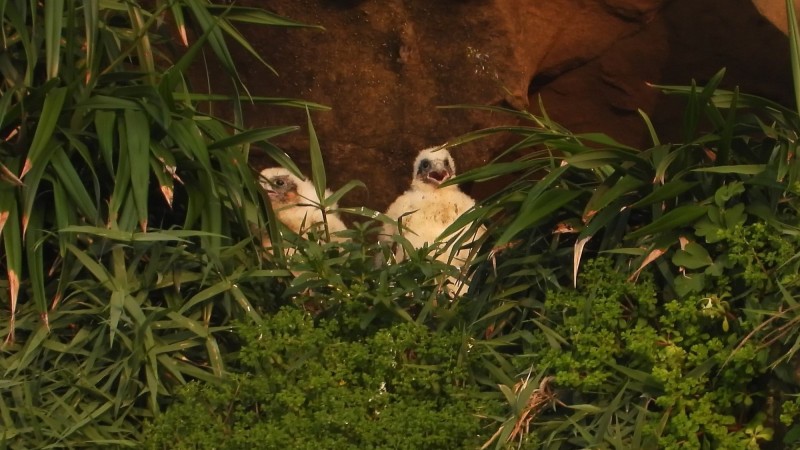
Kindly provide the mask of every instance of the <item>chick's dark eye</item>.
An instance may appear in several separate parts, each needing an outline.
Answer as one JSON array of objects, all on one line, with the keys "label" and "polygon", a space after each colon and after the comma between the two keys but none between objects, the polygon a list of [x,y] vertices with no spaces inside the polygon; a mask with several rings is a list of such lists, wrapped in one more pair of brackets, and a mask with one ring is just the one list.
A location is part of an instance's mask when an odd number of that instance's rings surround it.
[{"label": "chick's dark eye", "polygon": [[281,187],[285,185],[285,182],[283,180],[279,179],[277,180],[275,180],[273,184],[278,187]]},{"label": "chick's dark eye", "polygon": [[450,167],[450,161],[446,159],[444,162],[444,164],[446,167]]},{"label": "chick's dark eye", "polygon": [[420,168],[422,169],[426,169],[430,168],[431,164],[429,160],[425,159],[420,162]]}]

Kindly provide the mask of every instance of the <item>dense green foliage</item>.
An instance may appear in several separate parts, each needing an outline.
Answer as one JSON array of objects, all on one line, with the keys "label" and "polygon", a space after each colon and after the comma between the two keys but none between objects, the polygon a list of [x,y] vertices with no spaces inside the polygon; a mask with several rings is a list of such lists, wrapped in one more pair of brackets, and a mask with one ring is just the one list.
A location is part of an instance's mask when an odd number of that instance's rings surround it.
[{"label": "dense green foliage", "polygon": [[[664,142],[643,113],[653,141],[649,149],[630,148],[600,133],[573,134],[543,115],[489,108],[516,118],[520,125],[477,131],[451,141],[451,147],[498,132],[518,137],[494,162],[461,175],[454,183],[513,175],[514,180],[456,223],[489,226],[469,273],[469,292],[453,298],[444,284],[461,273],[427,254],[432,250],[406,248],[407,260],[386,265],[389,249],[374,240],[382,215],[363,208],[340,210],[356,219],[343,242],[290,234],[275,219],[247,163],[251,150],[264,151],[289,168],[294,165],[268,140],[297,126],[244,129],[239,97],[198,93],[184,74],[205,47],[238,92],[244,92],[226,44],[233,41],[256,56],[234,26],[240,20],[274,27],[299,25],[261,10],[193,1],[155,2],[150,10],[134,2],[57,0],[48,2],[2,1],[4,52],[0,53],[0,207],[2,334],[5,339],[0,360],[0,446],[9,448],[127,446],[159,448],[632,448],[763,449],[800,447],[800,385],[797,356],[800,345],[800,165],[797,161],[800,119],[796,111],[762,98],[720,88],[724,70],[697,86],[661,86],[665,95],[679,96],[687,104],[679,142]],[[309,120],[313,182],[318,193],[325,189],[324,164]],[[233,120],[216,117],[199,103],[229,101]],[[790,18],[796,80],[800,86],[799,33]],[[267,104],[320,109],[318,105],[285,99],[253,98]],[[355,180],[321,202],[328,207],[359,184]],[[172,41],[188,44],[187,27],[197,38],[173,58]],[[265,231],[276,248],[266,252],[259,244]]]},{"label": "dense green foliage", "polygon": [[[266,140],[299,127],[283,126],[243,130],[238,97],[197,93],[191,83],[204,80],[204,68],[194,61],[203,49],[236,89],[242,90],[226,42],[235,42],[253,52],[234,26],[239,21],[276,25],[298,25],[259,9],[224,7],[205,1],[148,2],[147,7],[131,1],[63,0],[42,2],[0,1],[3,15],[0,60],[0,241],[0,265],[7,276],[0,280],[2,354],[0,392],[1,441],[13,448],[37,448],[49,444],[61,447],[137,444],[143,420],[157,415],[174,389],[191,379],[216,380],[224,372],[225,334],[233,317],[260,318],[249,299],[268,286],[273,273],[264,270],[250,231],[268,221],[257,181],[246,164],[253,148],[286,159]],[[199,102],[226,101],[234,106],[234,123],[207,113]],[[284,99],[252,98],[268,104],[318,108],[312,104]],[[179,38],[185,49],[171,51]],[[196,81],[184,76],[191,71],[200,77]],[[189,46],[189,30],[197,37]]]},{"label": "dense green foliage", "polygon": [[235,377],[219,387],[191,385],[184,394],[183,400],[161,417],[152,433],[154,448],[294,448],[298,449],[395,448],[476,448],[485,440],[478,414],[497,402],[485,402],[468,375],[469,355],[462,346],[462,335],[455,331],[433,333],[422,326],[410,323],[398,323],[356,340],[347,340],[338,320],[314,322],[301,308],[284,308],[258,327],[245,327],[241,330],[246,342],[239,357],[248,375]]}]

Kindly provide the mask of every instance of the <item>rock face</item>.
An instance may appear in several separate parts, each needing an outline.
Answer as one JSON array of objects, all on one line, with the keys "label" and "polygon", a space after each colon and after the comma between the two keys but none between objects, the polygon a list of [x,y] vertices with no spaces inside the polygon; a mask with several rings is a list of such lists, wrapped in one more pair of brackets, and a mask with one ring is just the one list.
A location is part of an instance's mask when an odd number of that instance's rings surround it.
[{"label": "rock face", "polygon": [[[473,109],[440,109],[448,104],[493,105],[537,111],[540,96],[550,117],[574,132],[602,131],[632,146],[648,146],[649,135],[636,109],[647,111],[667,139],[680,122],[680,105],[646,84],[689,84],[694,77],[700,85],[722,67],[728,67],[723,87],[740,86],[741,90],[790,104],[793,97],[787,38],[748,0],[671,1],[667,0],[381,0],[252,0],[242,3],[262,7],[301,22],[322,25],[326,30],[282,28],[245,28],[250,43],[279,72],[277,77],[243,51],[236,54],[242,77],[253,95],[300,98],[333,107],[331,111],[311,113],[324,153],[330,188],[335,189],[352,179],[362,180],[369,189],[350,192],[340,203],[344,206],[365,206],[382,211],[410,182],[412,161],[418,151],[473,130],[514,122],[510,116]],[[498,136],[452,149],[460,172],[488,162],[507,144],[508,137]],[[305,124],[305,111],[255,105],[244,110],[247,124],[253,126]],[[277,141],[304,169],[308,169],[308,141],[306,132],[298,132]],[[497,186],[474,185],[465,189],[479,199]],[[257,169],[272,163],[256,157],[252,162]]]}]

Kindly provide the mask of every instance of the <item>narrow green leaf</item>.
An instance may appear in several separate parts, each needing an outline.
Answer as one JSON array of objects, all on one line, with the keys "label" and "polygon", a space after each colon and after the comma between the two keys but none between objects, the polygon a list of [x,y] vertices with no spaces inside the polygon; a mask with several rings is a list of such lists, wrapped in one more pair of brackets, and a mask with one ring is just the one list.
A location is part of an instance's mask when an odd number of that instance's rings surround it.
[{"label": "narrow green leaf", "polygon": [[45,213],[43,209],[34,209],[30,217],[28,232],[25,241],[28,276],[30,280],[35,307],[40,316],[46,317],[47,311],[47,302],[45,294],[45,281],[44,268],[43,217]]},{"label": "narrow green leaf", "polygon": [[323,200],[324,205],[328,206],[332,205],[336,203],[345,195],[352,190],[358,187],[366,189],[366,185],[362,182],[358,180],[349,180],[345,185],[329,196]]},{"label": "narrow green leaf", "polygon": [[785,4],[787,13],[788,28],[790,51],[791,66],[795,100],[795,107],[797,112],[800,113],[800,33],[798,29],[796,14],[794,8],[795,1],[791,0],[786,0]]},{"label": "narrow green leaf", "polygon": [[651,193],[631,205],[631,207],[636,208],[656,204],[665,201],[674,199],[681,194],[691,189],[699,184],[699,182],[691,182],[680,180],[672,180],[661,186],[656,185]]},{"label": "narrow green leaf", "polygon": [[5,265],[7,273],[10,304],[10,316],[8,320],[9,333],[6,337],[6,342],[14,341],[16,311],[18,302],[22,268],[22,248],[23,244],[20,226],[20,219],[15,196],[9,190],[3,189],[4,193],[0,197],[0,237],[3,241],[5,252]]},{"label": "narrow green leaf", "polygon": [[307,110],[307,120],[309,136],[309,144],[311,164],[312,179],[318,198],[324,198],[324,195],[327,184],[327,182],[323,158],[318,139],[311,118],[310,112]]},{"label": "narrow green leaf", "polygon": [[45,38],[46,56],[46,71],[48,79],[56,78],[59,73],[60,52],[62,35],[62,20],[64,12],[64,0],[50,0],[44,3]]},{"label": "narrow green leaf", "polygon": [[91,79],[95,72],[93,69],[95,58],[99,44],[98,34],[99,28],[97,25],[99,22],[99,0],[83,0],[83,13],[85,28],[85,35],[86,71],[85,82],[87,85],[95,80]]},{"label": "narrow green leaf", "polygon": [[213,102],[217,101],[224,102],[229,102],[234,101],[237,97],[242,100],[247,100],[248,102],[264,104],[274,106],[282,106],[307,109],[311,110],[328,111],[332,109],[328,106],[300,99],[257,96],[247,96],[247,97],[213,93],[175,92],[172,96],[177,100],[196,102]]},{"label": "narrow green leaf", "polygon": [[625,175],[609,186],[604,185],[597,188],[592,196],[587,203],[583,215],[585,218],[590,217],[621,197],[636,190],[647,182],[631,175]]},{"label": "narrow green leaf", "polygon": [[206,301],[231,289],[232,284],[228,280],[223,280],[209,287],[204,289],[193,296],[178,310],[178,313],[184,314],[194,306],[202,302]]},{"label": "narrow green leaf", "polygon": [[241,132],[227,138],[217,140],[208,145],[208,150],[217,149],[221,149],[267,140],[277,136],[298,130],[299,126],[285,126],[281,127],[273,127],[253,129]]},{"label": "narrow green leaf", "polygon": [[30,145],[26,162],[21,174],[20,179],[24,178],[25,173],[33,167],[38,165],[45,164],[52,152],[47,151],[52,148],[51,142],[56,125],[61,113],[67,94],[67,88],[63,87],[53,89],[46,95],[35,133]]},{"label": "narrow green leaf", "polygon": [[131,189],[138,216],[141,231],[147,231],[148,204],[149,168],[150,127],[146,116],[143,112],[134,110],[125,110],[124,115],[126,125],[125,129],[127,134],[126,138],[127,142],[131,185]]},{"label": "narrow green leaf", "polygon": [[115,137],[116,113],[112,111],[99,110],[95,110],[94,115],[94,121],[99,150],[106,168],[110,175],[114,174]]},{"label": "narrow green leaf", "polygon": [[85,215],[90,222],[96,222],[98,215],[94,202],[86,190],[78,173],[62,148],[60,148],[53,152],[53,167],[66,192],[69,194],[78,210]]},{"label": "narrow green leaf", "polygon": [[692,171],[697,172],[712,173],[729,174],[756,175],[762,173],[767,169],[767,165],[763,164],[751,164],[749,165],[723,165],[711,167],[692,169]]},{"label": "narrow green leaf", "polygon": [[207,327],[201,323],[183,315],[177,312],[172,311],[167,313],[167,316],[179,327],[189,331],[202,338],[206,339],[210,336]]},{"label": "narrow green leaf", "polygon": [[206,340],[206,350],[209,357],[209,361],[215,376],[221,378],[224,373],[224,364],[219,345],[216,339],[210,333]]},{"label": "narrow green leaf", "polygon": [[518,233],[535,225],[539,222],[547,218],[564,206],[583,194],[581,191],[567,190],[557,188],[545,192],[537,198],[523,206],[520,210],[517,216],[506,229],[497,241],[495,245],[499,247],[504,245],[511,241]]},{"label": "narrow green leaf", "polygon": [[698,219],[706,214],[708,210],[708,206],[698,205],[687,205],[680,206],[666,213],[655,221],[632,232],[627,235],[628,238],[634,239],[668,230],[675,230],[694,223]]},{"label": "narrow green leaf", "polygon": [[194,16],[204,33],[207,33],[208,43],[214,53],[221,63],[223,68],[230,76],[239,81],[239,77],[235,64],[227,46],[222,30],[219,26],[220,22],[224,20],[224,13],[220,14],[220,17],[215,18],[208,12],[208,5],[201,4],[200,2],[186,2],[186,5]]}]

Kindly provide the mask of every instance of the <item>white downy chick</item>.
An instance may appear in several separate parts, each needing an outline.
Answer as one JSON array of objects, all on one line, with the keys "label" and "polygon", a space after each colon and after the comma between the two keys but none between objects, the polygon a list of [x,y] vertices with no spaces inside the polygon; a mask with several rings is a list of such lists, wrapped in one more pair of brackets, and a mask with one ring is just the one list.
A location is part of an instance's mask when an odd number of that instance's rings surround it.
[{"label": "white downy chick", "polygon": [[[468,231],[469,225],[447,236],[442,236],[443,232],[459,217],[475,205],[474,199],[464,193],[455,185],[440,187],[442,183],[455,176],[456,172],[454,160],[448,151],[440,147],[433,147],[421,151],[415,159],[411,185],[409,189],[398,197],[387,209],[386,215],[392,219],[400,220],[404,236],[416,248],[420,248],[426,244],[437,247],[441,252],[436,258],[460,268],[468,261],[471,248],[459,248],[450,259],[454,249],[445,248],[450,240]],[[397,227],[392,224],[384,224],[381,239],[387,242],[393,234],[399,233]],[[481,226],[475,234],[462,244],[470,244],[485,232],[485,227]],[[398,245],[394,255],[399,262],[405,257],[402,247]]]},{"label": "white downy chick", "polygon": [[[319,206],[321,202],[312,183],[307,179],[302,179],[294,175],[288,170],[282,167],[263,169],[260,174],[261,184],[266,192],[279,221],[295,233],[302,236],[313,230],[323,226],[323,213]],[[325,217],[332,240],[341,240],[337,233],[346,229],[344,223],[332,209],[336,209],[338,205],[332,205],[325,209]],[[328,197],[331,193],[326,189],[324,196]]]}]

